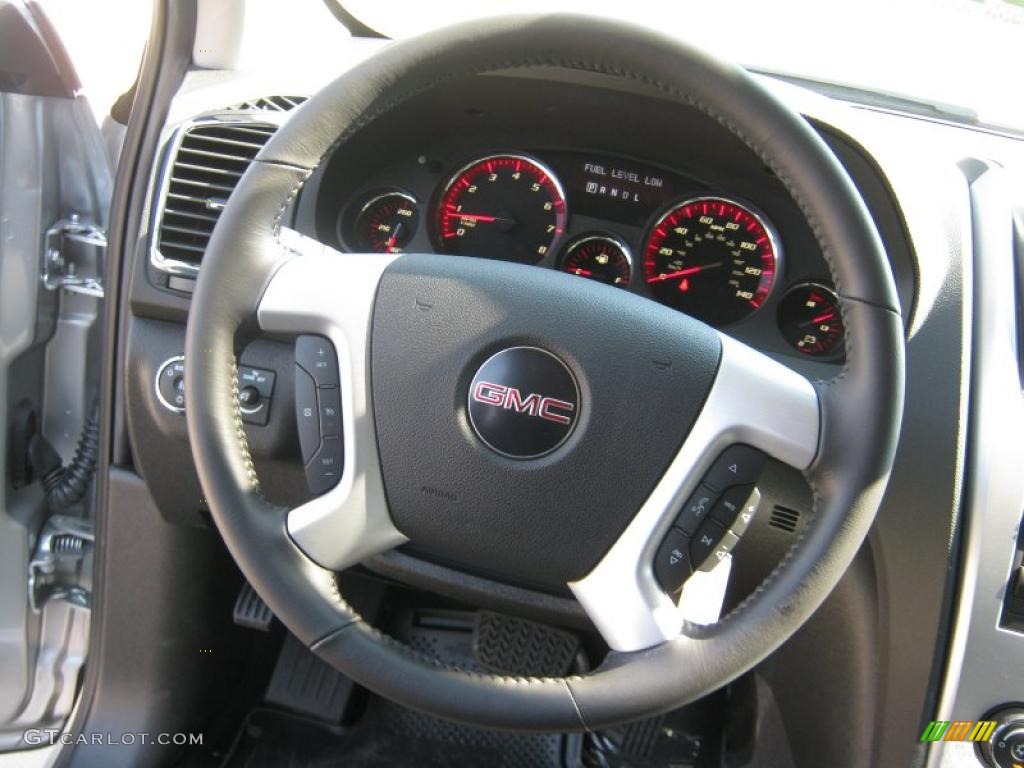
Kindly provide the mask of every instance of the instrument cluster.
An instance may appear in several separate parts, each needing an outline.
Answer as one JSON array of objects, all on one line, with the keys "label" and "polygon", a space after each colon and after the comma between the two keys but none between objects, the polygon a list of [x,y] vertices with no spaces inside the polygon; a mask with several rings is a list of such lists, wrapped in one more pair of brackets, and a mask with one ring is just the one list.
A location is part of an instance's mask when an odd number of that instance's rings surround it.
[{"label": "instrument cluster", "polygon": [[783,285],[784,244],[773,222],[752,202],[716,189],[705,189],[691,180],[665,170],[617,158],[596,157],[575,151],[517,152],[485,154],[448,169],[426,201],[401,186],[363,190],[341,207],[335,224],[339,244],[348,251],[392,253],[424,248],[424,235],[435,253],[496,259],[557,269],[579,277],[642,294],[717,327],[731,326],[756,314],[772,299],[777,333],[792,351],[830,363],[842,357],[844,329],[835,292],[825,281],[800,281]]}]

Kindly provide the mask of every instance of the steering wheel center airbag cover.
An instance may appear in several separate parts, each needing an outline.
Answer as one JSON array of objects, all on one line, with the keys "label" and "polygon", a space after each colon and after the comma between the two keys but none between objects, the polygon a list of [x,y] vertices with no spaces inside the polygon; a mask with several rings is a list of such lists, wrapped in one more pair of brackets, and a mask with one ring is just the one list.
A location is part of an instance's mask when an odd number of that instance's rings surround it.
[{"label": "steering wheel center airbag cover", "polygon": [[470,384],[467,401],[467,414],[474,431],[481,441],[497,453],[510,458],[526,459],[539,458],[555,450],[567,440],[578,420],[580,405],[579,388],[571,372],[557,356],[537,347],[513,346],[496,353],[481,365]]},{"label": "steering wheel center airbag cover", "polygon": [[419,551],[480,572],[523,583],[556,588],[584,575],[594,566],[649,495],[696,419],[714,378],[721,350],[718,336],[705,325],[676,312],[607,287],[529,267],[477,259],[407,255],[392,263],[381,278],[373,320],[371,354],[374,406],[385,489],[393,521]]}]

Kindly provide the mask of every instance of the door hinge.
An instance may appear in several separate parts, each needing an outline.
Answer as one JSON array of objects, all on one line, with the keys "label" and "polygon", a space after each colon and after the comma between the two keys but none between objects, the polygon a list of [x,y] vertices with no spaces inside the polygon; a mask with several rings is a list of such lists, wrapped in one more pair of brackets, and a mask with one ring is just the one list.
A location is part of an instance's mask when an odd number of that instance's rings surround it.
[{"label": "door hinge", "polygon": [[57,221],[45,234],[42,272],[42,282],[47,290],[63,290],[101,298],[105,295],[102,280],[104,257],[107,245],[105,231],[97,225],[82,221],[78,214],[71,214],[68,218]]},{"label": "door hinge", "polygon": [[66,515],[53,515],[47,520],[39,537],[34,554],[29,564],[28,583],[30,605],[34,612],[39,612],[49,600],[59,600],[87,610],[91,609],[91,592],[78,582],[81,577],[81,565],[84,558],[92,549],[94,541],[94,528],[90,521]]}]

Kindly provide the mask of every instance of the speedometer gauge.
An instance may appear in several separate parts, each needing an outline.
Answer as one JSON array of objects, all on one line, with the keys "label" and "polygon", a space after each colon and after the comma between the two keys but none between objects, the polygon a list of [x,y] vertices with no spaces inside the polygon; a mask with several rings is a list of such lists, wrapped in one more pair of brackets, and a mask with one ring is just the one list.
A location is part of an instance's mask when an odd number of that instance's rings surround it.
[{"label": "speedometer gauge", "polygon": [[771,291],[778,268],[777,238],[765,219],[745,205],[721,197],[702,197],[674,205],[655,222],[644,247],[644,270],[646,282],[656,297],[664,303],[714,325],[724,325],[744,318],[759,308]]},{"label": "speedometer gauge", "polygon": [[443,191],[435,216],[436,233],[440,252],[457,255],[473,255],[534,265],[549,253],[564,229],[566,218],[566,202],[560,183],[551,171],[534,159],[521,155],[496,155],[477,160],[456,173]]}]

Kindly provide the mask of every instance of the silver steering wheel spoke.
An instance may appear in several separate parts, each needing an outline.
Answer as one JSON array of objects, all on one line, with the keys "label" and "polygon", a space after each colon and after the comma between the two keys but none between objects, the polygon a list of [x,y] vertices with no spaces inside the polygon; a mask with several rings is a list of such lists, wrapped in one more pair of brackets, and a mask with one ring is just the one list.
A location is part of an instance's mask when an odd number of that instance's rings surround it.
[{"label": "silver steering wheel spoke", "polygon": [[800,470],[808,468],[818,451],[820,419],[818,395],[809,381],[784,365],[722,334],[722,359],[714,382],[699,416],[659,483],[613,546],[585,577],[568,585],[612,650],[627,652],[653,647],[679,635],[686,620],[708,613],[700,603],[710,591],[723,591],[729,568],[728,557],[709,572],[697,571],[687,582],[680,601],[665,592],[654,576],[653,563],[658,549],[682,507],[723,450],[734,444],[745,444]]},{"label": "silver steering wheel spoke", "polygon": [[260,327],[268,333],[313,334],[328,338],[336,350],[339,367],[343,452],[344,460],[341,478],[331,490],[289,511],[286,527],[292,539],[313,561],[326,568],[340,570],[408,540],[394,527],[386,504],[372,413],[369,361],[369,344],[375,295],[382,274],[395,257],[390,255],[341,253],[313,239],[283,227],[280,238],[281,245],[291,256],[274,272],[256,311]]}]

